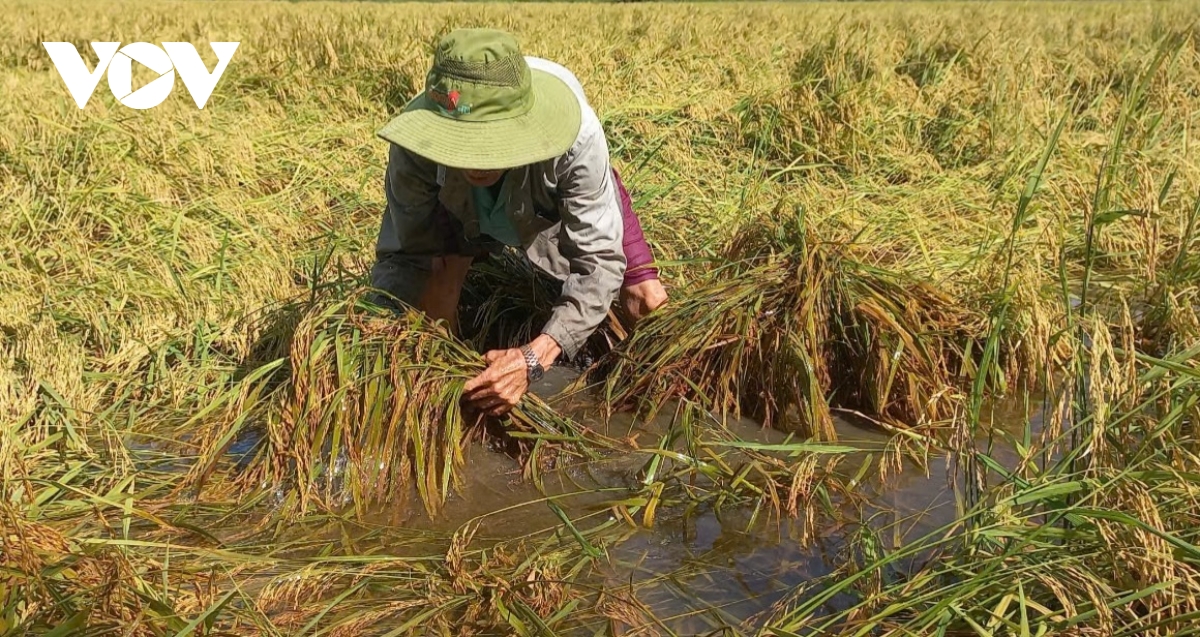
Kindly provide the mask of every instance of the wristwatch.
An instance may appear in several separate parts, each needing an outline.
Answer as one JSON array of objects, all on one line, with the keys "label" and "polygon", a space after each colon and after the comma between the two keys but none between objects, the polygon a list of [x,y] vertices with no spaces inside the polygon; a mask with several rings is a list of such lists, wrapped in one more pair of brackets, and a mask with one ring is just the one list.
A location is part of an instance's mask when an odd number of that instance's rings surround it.
[{"label": "wristwatch", "polygon": [[523,345],[520,349],[524,356],[527,367],[527,376],[530,383],[535,382],[540,380],[543,376],[545,371],[538,358],[529,345]]}]

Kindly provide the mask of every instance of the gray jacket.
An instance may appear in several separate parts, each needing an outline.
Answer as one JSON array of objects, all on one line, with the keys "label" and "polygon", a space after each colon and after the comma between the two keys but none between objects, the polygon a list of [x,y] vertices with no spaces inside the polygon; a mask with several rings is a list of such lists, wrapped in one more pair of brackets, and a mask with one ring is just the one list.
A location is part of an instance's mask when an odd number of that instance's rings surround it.
[{"label": "gray jacket", "polygon": [[[626,263],[622,246],[623,222],[605,136],[598,118],[587,103],[577,79],[562,66],[536,58],[526,58],[531,66],[556,74],[575,90],[583,112],[580,132],[573,146],[562,156],[510,170],[499,196],[531,263],[563,282],[562,291],[542,332],[554,338],[567,356],[572,358],[605,317],[623,282]],[[443,243],[432,220],[435,205],[439,200],[462,224],[468,239],[479,237],[479,225],[469,185],[461,171],[438,165],[393,143],[385,178],[386,206],[377,240],[376,263],[372,271],[372,284],[413,305],[419,297],[431,268],[431,257],[443,252]]]}]

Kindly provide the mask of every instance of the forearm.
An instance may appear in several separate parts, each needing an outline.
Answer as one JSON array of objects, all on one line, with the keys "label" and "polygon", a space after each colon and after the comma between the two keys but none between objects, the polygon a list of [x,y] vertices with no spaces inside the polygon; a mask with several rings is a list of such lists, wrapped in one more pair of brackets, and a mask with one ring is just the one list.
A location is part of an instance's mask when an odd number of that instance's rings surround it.
[{"label": "forearm", "polygon": [[548,368],[555,363],[562,352],[562,349],[558,342],[551,336],[543,333],[536,337],[529,344],[529,346],[539,360],[543,368]]}]

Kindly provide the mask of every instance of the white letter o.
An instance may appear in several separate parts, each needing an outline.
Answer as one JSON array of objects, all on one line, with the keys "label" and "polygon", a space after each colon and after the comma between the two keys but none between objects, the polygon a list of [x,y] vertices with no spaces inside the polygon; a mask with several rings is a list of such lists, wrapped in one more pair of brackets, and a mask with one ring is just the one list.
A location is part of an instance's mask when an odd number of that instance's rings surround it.
[{"label": "white letter o", "polygon": [[[108,80],[110,89],[119,102],[130,108],[139,109],[149,109],[162,103],[173,89],[175,75],[172,63],[167,53],[157,46],[144,42],[135,42],[122,47],[114,57],[108,71]],[[132,61],[136,61],[160,75],[136,91],[132,91]]]}]

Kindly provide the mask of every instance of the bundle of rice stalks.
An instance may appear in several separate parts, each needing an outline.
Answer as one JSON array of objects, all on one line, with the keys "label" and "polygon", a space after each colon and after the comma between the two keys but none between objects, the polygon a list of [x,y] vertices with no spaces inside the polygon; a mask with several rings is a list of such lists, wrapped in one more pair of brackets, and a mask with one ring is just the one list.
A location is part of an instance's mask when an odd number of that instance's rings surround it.
[{"label": "bundle of rice stalks", "polygon": [[968,354],[972,348],[976,350],[986,327],[984,316],[973,313],[933,286],[898,274],[843,258],[833,294],[836,305],[832,317],[835,323],[831,367],[835,370],[832,394],[839,404],[866,410],[903,423],[917,423],[945,417],[952,412],[957,388],[974,365]]},{"label": "bundle of rice stalks", "polygon": [[[359,293],[346,300],[317,300],[304,309],[291,340],[287,359],[272,362],[247,375],[241,386],[227,395],[223,421],[205,430],[203,459],[192,471],[193,478],[203,479],[245,425],[265,428],[264,441],[236,479],[243,486],[266,483],[283,486],[287,508],[305,512],[313,503],[332,510],[351,502],[360,514],[373,505],[404,500],[413,489],[430,513],[435,513],[460,482],[464,446],[469,434],[499,435],[512,451],[528,458],[527,471],[536,479],[539,453],[553,448],[588,455],[609,441],[585,431],[530,393],[501,423],[489,423],[477,415],[466,413],[460,403],[463,384],[486,368],[482,356],[417,310],[406,310],[398,314],[374,306]],[[486,433],[484,424],[496,425]]]},{"label": "bundle of rice stalks", "polygon": [[465,432],[463,415],[460,411],[461,383],[485,367],[466,349],[418,316],[399,321],[361,316],[334,304],[305,315],[293,339],[290,352],[291,382],[280,420],[271,423],[270,438],[276,461],[293,469],[302,502],[316,495],[328,502],[342,488],[357,505],[390,500],[393,492],[413,483],[426,504],[436,503],[457,483],[457,469],[463,464],[459,446]]},{"label": "bundle of rice stalks", "polygon": [[727,252],[730,263],[716,269],[698,285],[677,295],[662,312],[649,318],[606,362],[605,393],[613,405],[636,403],[655,411],[665,400],[687,398],[725,415],[747,415],[777,427],[800,430],[832,439],[831,404],[866,411],[898,424],[911,425],[947,416],[955,406],[955,390],[963,378],[979,373],[970,357],[987,326],[985,317],[962,306],[931,285],[856,261],[851,245],[821,242],[800,216],[791,223],[756,223],[736,236]]}]

